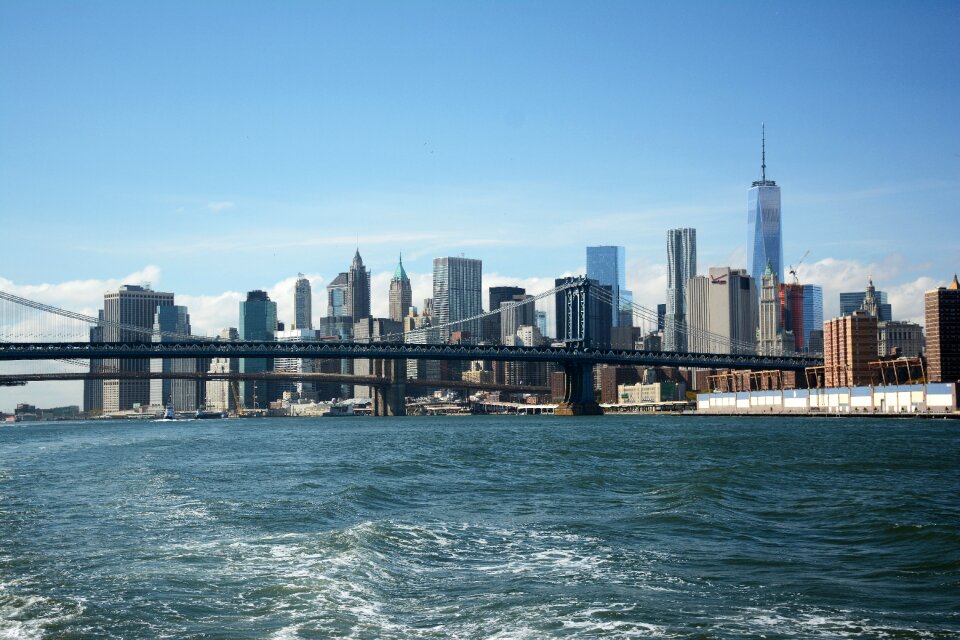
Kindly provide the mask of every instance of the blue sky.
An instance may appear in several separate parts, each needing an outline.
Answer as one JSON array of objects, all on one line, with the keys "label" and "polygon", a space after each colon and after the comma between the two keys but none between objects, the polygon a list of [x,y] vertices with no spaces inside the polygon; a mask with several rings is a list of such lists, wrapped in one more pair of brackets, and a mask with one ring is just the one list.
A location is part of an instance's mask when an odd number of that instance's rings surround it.
[{"label": "blue sky", "polygon": [[588,243],[626,246],[629,285],[639,303],[652,306],[664,299],[665,231],[678,225],[698,228],[700,272],[712,266],[745,267],[746,192],[759,173],[760,124],[767,123],[768,175],[782,186],[785,263],[794,263],[809,249],[800,278],[825,286],[827,314],[836,308],[835,292],[863,287],[869,273],[890,294],[897,317],[920,318],[923,289],[947,282],[960,263],[956,230],[960,197],[960,4],[953,2],[598,2],[209,2],[0,2],[0,215],[4,239],[0,267],[0,288],[79,310],[95,311],[105,290],[130,279],[147,279],[191,305],[195,325],[208,332],[236,322],[236,301],[243,291],[267,287],[286,304],[296,272],[305,272],[319,289],[348,266],[357,242],[375,277],[374,310],[386,309],[386,281],[401,250],[418,300],[428,294],[432,257],[463,254],[483,260],[487,284],[522,283],[536,291],[561,274],[582,271]]}]

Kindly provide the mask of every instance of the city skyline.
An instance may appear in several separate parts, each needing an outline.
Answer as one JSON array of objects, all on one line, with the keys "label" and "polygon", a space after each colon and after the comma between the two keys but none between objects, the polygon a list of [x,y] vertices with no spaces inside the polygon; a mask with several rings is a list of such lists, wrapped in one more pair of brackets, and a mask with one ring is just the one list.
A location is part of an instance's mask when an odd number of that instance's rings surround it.
[{"label": "city skyline", "polygon": [[[282,290],[302,270],[319,292],[346,266],[358,244],[372,276],[374,315],[387,316],[385,291],[401,250],[417,305],[428,291],[432,259],[461,253],[485,260],[484,286],[518,285],[535,295],[561,274],[584,273],[583,246],[613,244],[626,248],[626,288],[647,308],[662,302],[667,277],[661,239],[670,227],[698,228],[700,267],[745,267],[746,189],[760,176],[760,125],[765,122],[768,171],[782,188],[784,270],[811,250],[799,272],[800,281],[824,286],[825,318],[837,313],[835,292],[861,290],[871,274],[901,318],[923,322],[922,291],[947,282],[960,261],[957,244],[940,231],[957,209],[960,125],[953,114],[960,70],[939,62],[960,57],[951,29],[960,17],[960,6],[944,2],[902,7],[853,2],[829,9],[791,5],[686,3],[670,7],[613,3],[588,8],[574,4],[444,7],[421,4],[298,7],[172,3],[134,8],[110,2],[90,6],[9,4],[0,7],[0,75],[7,99],[0,104],[0,218],[18,231],[0,266],[0,288],[68,308],[93,312],[103,292],[139,280],[179,293],[199,330],[212,335],[225,325],[218,307],[233,308],[248,289],[268,289],[290,323]],[[905,224],[921,240],[904,242]],[[747,24],[765,24],[745,38]],[[247,42],[266,43],[254,55]]]}]

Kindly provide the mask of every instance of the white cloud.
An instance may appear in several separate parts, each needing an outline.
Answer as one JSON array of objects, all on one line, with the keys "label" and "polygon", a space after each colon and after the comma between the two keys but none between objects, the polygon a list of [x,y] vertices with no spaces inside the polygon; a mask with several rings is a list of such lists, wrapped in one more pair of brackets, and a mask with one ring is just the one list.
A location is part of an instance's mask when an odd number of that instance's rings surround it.
[{"label": "white cloud", "polygon": [[237,203],[230,201],[214,201],[206,204],[205,207],[208,210],[214,213],[218,213],[235,208]]}]

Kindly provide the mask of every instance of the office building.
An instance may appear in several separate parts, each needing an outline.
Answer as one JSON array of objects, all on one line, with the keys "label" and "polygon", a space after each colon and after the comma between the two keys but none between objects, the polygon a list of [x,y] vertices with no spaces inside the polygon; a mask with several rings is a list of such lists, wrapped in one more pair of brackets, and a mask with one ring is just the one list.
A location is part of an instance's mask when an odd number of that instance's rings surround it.
[{"label": "office building", "polygon": [[[316,401],[318,397],[315,383],[311,381],[293,381],[289,382],[274,382],[271,393],[278,398],[288,393],[290,397],[308,401]],[[311,358],[275,358],[273,366],[273,371],[298,374],[319,372],[319,360]],[[277,342],[318,342],[320,338],[319,331],[311,329],[292,329],[290,330],[278,330],[275,336]]]},{"label": "office building", "polygon": [[688,282],[697,275],[696,238],[696,230],[692,228],[679,228],[667,230],[667,285],[664,321],[664,351],[684,352],[688,350],[687,319],[686,311]]},{"label": "office building", "polygon": [[[277,310],[276,303],[270,300],[266,292],[261,290],[249,291],[245,300],[239,303],[240,324],[239,335],[241,340],[254,341],[274,341],[277,328]],[[240,385],[242,400],[246,409],[265,408],[273,396],[270,385],[266,381],[244,380]],[[261,358],[243,358],[240,362],[240,373],[258,373],[272,370],[272,360]]]},{"label": "office building", "polygon": [[345,309],[344,314],[352,317],[355,323],[360,320],[370,316],[370,272],[364,265],[358,249],[347,273],[347,284],[344,302]]},{"label": "office building", "polygon": [[[151,379],[150,384],[150,404],[155,407],[164,407],[171,401],[176,411],[196,411],[203,403],[205,388],[201,381],[188,379]],[[191,334],[190,319],[187,307],[179,305],[162,305],[156,308],[152,339],[154,343],[168,342],[176,339],[173,336],[187,336]],[[166,358],[150,360],[150,371],[168,373],[198,372],[197,358],[182,358],[172,359]]]},{"label": "office building", "polygon": [[438,338],[443,342],[447,342],[453,332],[460,332],[467,340],[475,342],[481,339],[480,319],[464,320],[482,314],[482,260],[459,257],[441,257],[433,260],[433,271],[432,326],[438,330]]},{"label": "office building", "polygon": [[313,329],[312,292],[312,288],[309,280],[300,273],[295,284],[294,311],[294,322],[293,329],[302,330],[308,330]]},{"label": "office building", "polygon": [[781,355],[786,351],[793,351],[795,346],[794,336],[791,331],[785,331],[783,325],[783,316],[781,307],[780,284],[769,263],[761,278],[761,293],[759,305],[759,324],[757,338],[759,354],[768,355]]},{"label": "office building", "polygon": [[877,318],[863,311],[856,311],[852,315],[838,317],[824,323],[824,382],[826,387],[853,386],[868,385],[872,384],[872,373],[868,363],[878,360],[878,345]]},{"label": "office building", "polygon": [[[490,287],[488,290],[489,311],[494,311],[500,308],[502,304],[512,301],[514,296],[520,296],[526,293],[524,288],[511,286],[500,286],[498,287]],[[483,337],[485,341],[493,343],[502,343],[502,314],[493,314],[484,318],[483,323]]]},{"label": "office building", "polygon": [[656,331],[663,333],[665,327],[666,307],[667,306],[665,303],[661,303],[656,306],[657,316],[657,324]]},{"label": "office building", "polygon": [[[822,287],[815,285],[794,283],[781,285],[781,296],[784,330],[792,332],[793,336],[793,350],[805,353],[822,353],[823,301]],[[820,332],[820,339],[815,339],[811,336],[816,332]]]},{"label": "office building", "polygon": [[866,290],[862,292],[846,292],[840,293],[840,315],[844,316],[853,314],[854,312],[863,310],[874,316],[880,321],[892,321],[892,307],[888,302],[887,293],[876,289],[870,277]]},{"label": "office building", "polygon": [[918,357],[923,354],[924,341],[923,327],[916,323],[905,321],[879,321],[878,326],[878,340],[879,356],[884,357],[894,356],[899,357]]},{"label": "office building", "polygon": [[924,295],[926,334],[926,349],[928,380],[932,382],[955,382],[960,380],[960,283],[956,275],[948,286],[926,291]]},{"label": "office building", "polygon": [[[157,307],[174,304],[174,293],[155,292],[147,286],[123,285],[118,291],[105,294],[103,316],[103,342],[151,342]],[[149,406],[150,400],[150,381],[145,379],[104,380],[103,389],[103,410],[109,412]],[[150,359],[108,359],[103,361],[103,367],[129,373],[150,371]],[[142,331],[117,326],[140,327]]]},{"label": "office building", "polygon": [[407,315],[412,305],[412,293],[411,284],[403,265],[401,256],[390,283],[389,294],[389,319],[398,322],[402,322]]},{"label": "office building", "polygon": [[498,342],[502,344],[507,344],[507,337],[515,336],[520,326],[534,326],[536,322],[536,312],[533,296],[522,293],[514,295],[508,300],[502,302],[500,306],[501,311],[500,315],[501,333]]},{"label": "office building", "polygon": [[[632,294],[628,298],[623,294],[629,294],[625,288],[625,249],[621,246],[587,246],[586,251],[586,261],[587,277],[610,289],[612,295],[611,308],[611,327],[620,326],[621,319],[629,318],[632,323],[632,307],[628,305],[632,302]],[[625,312],[621,318],[621,311]]]},{"label": "office building", "polygon": [[346,303],[348,282],[348,272],[340,272],[327,286],[327,317],[350,317],[346,311],[347,309]]},{"label": "office building", "polygon": [[549,326],[546,311],[536,310],[535,313],[535,319],[536,325],[542,336],[546,339],[549,335]]},{"label": "office building", "polygon": [[709,268],[709,276],[695,276],[688,281],[687,300],[688,350],[695,353],[753,353],[756,348],[756,336],[758,325],[758,297],[753,279],[746,270],[727,267]]},{"label": "office building", "polygon": [[766,178],[765,151],[765,129],[762,134],[762,152],[761,179],[753,183],[748,195],[747,271],[755,282],[759,282],[768,261],[774,273],[782,280],[784,275],[782,254],[783,250],[781,219],[781,197],[780,188],[775,182]]}]

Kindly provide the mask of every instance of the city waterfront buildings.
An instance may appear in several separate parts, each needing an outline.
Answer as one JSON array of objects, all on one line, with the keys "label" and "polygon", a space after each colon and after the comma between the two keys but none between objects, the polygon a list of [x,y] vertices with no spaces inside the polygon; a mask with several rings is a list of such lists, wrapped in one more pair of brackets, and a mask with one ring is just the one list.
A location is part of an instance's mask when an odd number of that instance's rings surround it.
[{"label": "city waterfront buildings", "polygon": [[769,262],[761,277],[761,293],[759,305],[759,324],[757,337],[758,347],[758,353],[765,355],[782,355],[786,349],[793,350],[794,346],[794,338],[792,332],[784,331],[780,294],[780,285],[776,274],[772,270]]},{"label": "city waterfront buildings", "polygon": [[811,353],[822,353],[823,299],[822,288],[817,285],[793,283],[781,285],[781,292],[784,330],[792,332],[794,342],[791,349],[798,352]]},{"label": "city waterfront buildings", "polygon": [[[443,342],[447,342],[454,330],[468,335],[468,340],[479,341],[481,334],[480,320],[476,319],[463,322],[458,321],[480,315],[482,311],[482,260],[459,257],[440,257],[433,260],[433,273],[432,324],[438,331],[438,338]],[[456,322],[455,326],[449,325]]]},{"label": "city waterfront buildings", "polygon": [[348,272],[340,272],[327,286],[327,317],[350,317],[348,313],[346,304],[348,281]]},{"label": "city waterfront buildings", "polygon": [[784,275],[783,264],[783,250],[781,208],[781,192],[775,181],[766,179],[765,148],[765,130],[762,136],[762,152],[761,179],[753,182],[748,194],[747,272],[758,283],[768,262],[774,272],[781,281]]},{"label": "city waterfront buildings", "polygon": [[924,295],[926,335],[926,354],[929,380],[935,382],[954,382],[960,380],[960,284],[955,274],[949,286],[926,291]]},{"label": "city waterfront buildings", "polygon": [[878,326],[878,342],[879,356],[884,357],[892,356],[903,357],[918,357],[923,354],[924,341],[923,327],[916,323],[905,321],[879,321]]},{"label": "city waterfront buildings", "polygon": [[[238,410],[237,401],[239,394],[239,387],[235,381],[223,380],[207,380],[205,392],[205,409],[209,411],[225,412],[232,413]],[[208,370],[211,373],[232,373],[239,372],[239,358],[219,357],[211,360]],[[234,341],[239,339],[239,332],[235,327],[221,329],[217,340]]]},{"label": "city waterfront buildings", "polygon": [[667,230],[667,283],[665,311],[663,324],[664,338],[664,351],[687,351],[688,346],[686,304],[688,282],[697,275],[696,228],[678,228]]}]

